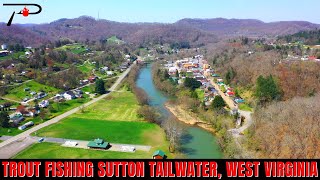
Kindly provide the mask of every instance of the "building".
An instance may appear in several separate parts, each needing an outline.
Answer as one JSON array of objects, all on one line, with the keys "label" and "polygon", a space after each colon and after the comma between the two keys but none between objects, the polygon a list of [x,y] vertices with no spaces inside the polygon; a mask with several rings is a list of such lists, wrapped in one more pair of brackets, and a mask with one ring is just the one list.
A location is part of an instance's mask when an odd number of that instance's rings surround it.
[{"label": "building", "polygon": [[159,150],[155,151],[153,155],[153,159],[166,159],[167,157],[163,151]]},{"label": "building", "polygon": [[76,98],[75,94],[71,91],[67,91],[69,92],[65,92],[63,95],[63,97],[67,100],[69,100],[76,99]]},{"label": "building", "polygon": [[93,140],[95,141],[90,141],[87,145],[87,147],[95,149],[106,149],[110,148],[110,144],[109,143],[104,141],[104,140],[98,138],[98,139]]},{"label": "building", "polygon": [[9,51],[5,50],[6,51],[0,51],[0,57],[4,57],[9,55]]},{"label": "building", "polygon": [[50,104],[48,100],[45,100],[39,103],[39,107],[43,108],[47,108]]},{"label": "building", "polygon": [[2,50],[7,50],[7,45],[6,44],[2,44],[1,47]]},{"label": "building", "polygon": [[33,126],[35,124],[31,121],[17,128],[20,130],[24,130],[28,128],[29,127]]}]

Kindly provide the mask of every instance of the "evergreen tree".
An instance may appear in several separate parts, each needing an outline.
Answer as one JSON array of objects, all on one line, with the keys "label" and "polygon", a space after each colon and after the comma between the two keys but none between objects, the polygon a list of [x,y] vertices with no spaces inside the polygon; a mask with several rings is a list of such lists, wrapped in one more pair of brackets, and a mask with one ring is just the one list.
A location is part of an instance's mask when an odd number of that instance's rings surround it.
[{"label": "evergreen tree", "polygon": [[226,106],[226,104],[222,97],[220,96],[216,96],[213,101],[211,106],[212,106],[213,109],[221,109]]},{"label": "evergreen tree", "polygon": [[8,128],[9,126],[9,119],[10,121],[8,113],[5,111],[1,111],[0,114],[0,126],[4,128]]},{"label": "evergreen tree", "polygon": [[184,86],[191,89],[192,90],[194,90],[200,87],[201,87],[202,84],[200,84],[202,83],[193,78],[189,78],[187,77],[184,82]]},{"label": "evergreen tree", "polygon": [[256,88],[255,95],[261,103],[264,103],[269,102],[273,100],[277,100],[280,99],[280,92],[279,88],[271,74],[270,76],[269,76],[265,78],[263,76],[259,76],[256,83]]},{"label": "evergreen tree", "polygon": [[103,80],[102,79],[98,79],[95,84],[96,84],[95,91],[96,93],[101,94],[105,94],[106,93],[105,84]]}]

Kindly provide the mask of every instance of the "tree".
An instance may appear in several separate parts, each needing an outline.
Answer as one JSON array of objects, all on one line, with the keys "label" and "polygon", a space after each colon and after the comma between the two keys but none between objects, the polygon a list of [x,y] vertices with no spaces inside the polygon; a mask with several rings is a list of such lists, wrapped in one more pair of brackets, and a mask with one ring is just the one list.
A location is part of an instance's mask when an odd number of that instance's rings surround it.
[{"label": "tree", "polygon": [[221,109],[226,106],[226,104],[222,97],[220,96],[216,96],[213,101],[212,104],[212,108],[217,109]]},{"label": "tree", "polygon": [[165,130],[167,137],[170,143],[169,150],[172,153],[174,153],[177,148],[179,147],[180,143],[181,136],[183,135],[184,130],[182,126],[177,120],[172,117],[170,117],[170,118],[164,121],[162,125]]},{"label": "tree", "polygon": [[280,92],[279,88],[272,75],[271,75],[266,78],[262,77],[264,76],[259,76],[256,83],[256,88],[255,95],[258,99],[260,103],[264,103],[269,102],[273,100],[276,100],[280,98]]},{"label": "tree", "polygon": [[138,116],[142,117],[147,121],[152,123],[156,123],[158,122],[158,118],[159,118],[158,114],[155,108],[152,107],[147,105],[143,105],[145,106],[140,107],[137,112]]},{"label": "tree", "polygon": [[102,79],[98,79],[95,84],[96,84],[95,91],[96,93],[101,94],[105,94],[106,92],[105,88],[105,84],[103,80]]},{"label": "tree", "polygon": [[179,78],[179,72],[180,71],[176,70],[176,77]]},{"label": "tree", "polygon": [[1,111],[0,114],[0,126],[4,128],[8,128],[9,126],[9,119],[10,121],[8,113],[5,111]]},{"label": "tree", "polygon": [[184,86],[191,89],[192,90],[194,90],[200,87],[201,87],[202,83],[193,78],[189,78],[187,77],[184,82]]},{"label": "tree", "polygon": [[191,91],[190,97],[196,99],[198,99],[198,93],[195,91]]}]

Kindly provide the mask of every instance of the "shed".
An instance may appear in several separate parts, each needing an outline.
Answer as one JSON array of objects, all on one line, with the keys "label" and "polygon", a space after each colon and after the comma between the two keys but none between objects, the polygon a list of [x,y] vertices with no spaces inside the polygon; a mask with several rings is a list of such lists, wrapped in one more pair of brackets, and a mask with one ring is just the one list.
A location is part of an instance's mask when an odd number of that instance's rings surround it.
[{"label": "shed", "polygon": [[166,159],[167,157],[163,151],[159,150],[155,151],[153,155],[153,159]]},{"label": "shed", "polygon": [[101,149],[105,149],[109,148],[110,144],[107,142],[106,142],[102,139],[98,139],[100,138],[93,140],[95,141],[90,141],[87,146],[87,147],[92,148]]}]

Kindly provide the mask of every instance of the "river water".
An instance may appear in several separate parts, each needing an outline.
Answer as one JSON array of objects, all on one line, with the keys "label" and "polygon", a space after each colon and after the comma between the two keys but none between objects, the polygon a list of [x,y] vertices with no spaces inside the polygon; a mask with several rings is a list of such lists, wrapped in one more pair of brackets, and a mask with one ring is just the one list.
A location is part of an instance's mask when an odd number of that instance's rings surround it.
[{"label": "river water", "polygon": [[[189,159],[218,159],[224,157],[218,145],[215,137],[209,132],[203,129],[196,127],[187,126],[185,134],[181,139],[182,149],[182,153]],[[150,99],[150,105],[158,109],[164,119],[168,118],[171,114],[164,106],[168,99],[164,94],[157,90],[153,82],[152,78],[151,65],[147,65],[141,69],[140,73],[137,80],[137,86],[143,89],[148,95]]]}]

